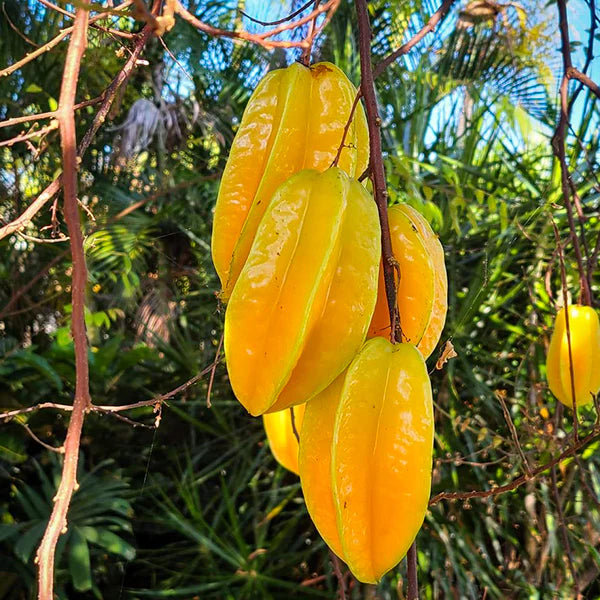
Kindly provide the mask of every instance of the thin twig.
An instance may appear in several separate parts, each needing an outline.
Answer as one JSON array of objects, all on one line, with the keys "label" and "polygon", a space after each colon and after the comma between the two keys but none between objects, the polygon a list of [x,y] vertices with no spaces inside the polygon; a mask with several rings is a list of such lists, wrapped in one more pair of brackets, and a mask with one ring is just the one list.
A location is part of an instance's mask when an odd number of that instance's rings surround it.
[{"label": "thin twig", "polygon": [[[85,134],[78,148],[79,159],[84,155],[100,126],[104,123],[116,97],[118,90],[126,83],[137,63],[138,58],[152,33],[152,28],[148,24],[140,33],[136,41],[133,51],[124,66],[104,92],[101,106],[95,116],[92,124]],[[60,174],[29,206],[20,216],[8,224],[0,228],[0,240],[14,232],[25,228],[44,205],[56,195],[60,189],[62,177]]]},{"label": "thin twig", "polygon": [[366,0],[356,0],[356,7],[358,18],[358,27],[361,70],[361,90],[365,103],[370,142],[370,157],[369,166],[373,182],[375,200],[378,210],[381,229],[382,258],[386,295],[392,330],[391,334],[394,341],[401,341],[401,337],[393,325],[398,323],[397,315],[398,311],[396,303],[396,286],[394,268],[395,259],[393,255],[388,218],[388,197],[382,151],[381,133],[380,129],[381,121],[377,104],[371,59],[371,31]]},{"label": "thin twig", "polygon": [[[0,71],[0,78],[4,77],[9,75],[50,50],[57,45],[74,31],[75,25],[66,28],[61,31],[50,41],[28,54],[18,61]],[[130,5],[132,0],[125,0],[121,5],[112,11],[102,12],[89,19],[90,24],[114,14],[114,10],[121,10]]]},{"label": "thin twig", "polygon": [[[145,400],[125,405],[89,405],[88,412],[93,413],[116,414],[122,412],[164,403],[173,397],[184,391],[202,379],[212,368],[212,363],[196,375],[176,388],[164,394]],[[74,411],[74,406],[70,405],[47,402],[20,409],[17,409],[0,414],[0,420],[6,422],[18,416],[48,409],[70,412]]]},{"label": "thin twig", "polygon": [[220,355],[224,339],[224,334],[222,333],[219,341],[215,355],[215,358],[211,367],[210,376],[208,385],[207,390],[207,395],[206,400],[207,408],[211,408],[211,399],[212,389],[214,381],[216,370],[220,357]]},{"label": "thin twig", "polygon": [[310,42],[306,39],[300,41],[274,40],[268,39],[287,30],[295,29],[307,23],[324,13],[328,13],[329,19],[337,8],[341,0],[330,0],[316,8],[307,15],[295,21],[285,22],[268,31],[259,34],[246,31],[234,31],[218,28],[202,21],[188,11],[178,0],[175,4],[175,13],[195,28],[213,37],[222,37],[254,43],[268,49],[275,48],[291,48],[295,47],[306,48]]},{"label": "thin twig", "polygon": [[332,565],[334,573],[338,582],[339,600],[346,600],[346,589],[345,580],[341,570],[341,562],[337,555],[331,550],[329,550]]},{"label": "thin twig", "polygon": [[563,307],[565,318],[565,326],[567,337],[569,363],[570,387],[573,413],[574,435],[576,441],[578,438],[578,430],[579,426],[576,401],[574,365],[573,358],[571,334],[567,284],[565,264],[562,246],[557,226],[551,215],[550,218],[553,228],[557,246],[561,276],[561,286],[563,297]]},{"label": "thin twig", "polygon": [[297,442],[300,443],[300,436],[298,430],[297,431],[296,419],[294,411],[294,407],[293,406],[289,408],[290,414],[291,425],[293,433],[296,438]]},{"label": "thin twig", "polygon": [[486,498],[491,497],[515,490],[529,481],[544,473],[567,458],[573,456],[590,443],[600,437],[600,424],[596,424],[590,433],[584,437],[580,437],[578,441],[569,446],[551,460],[544,464],[532,469],[531,476],[524,474],[516,478],[512,481],[504,485],[494,487],[488,490],[475,490],[464,492],[442,492],[435,495],[429,500],[429,506],[433,506],[443,500],[465,500],[475,498]]},{"label": "thin twig", "polygon": [[275,21],[268,22],[259,20],[251,16],[242,10],[239,11],[240,13],[251,21],[260,25],[265,26],[274,26],[290,21],[300,14],[305,10],[315,3],[316,0],[309,0],[305,4],[295,11],[287,16],[282,18]]},{"label": "thin twig", "polygon": [[[316,23],[318,15],[309,23],[309,30],[306,39],[308,44],[301,55],[300,62],[306,66],[310,66],[310,62],[315,33]],[[317,8],[319,7],[321,0],[315,0],[314,6]]]},{"label": "thin twig", "polygon": [[558,491],[556,472],[556,468],[554,465],[551,469],[551,484],[558,514],[558,518],[565,552],[566,552],[569,569],[571,573],[574,585],[575,599],[579,600],[580,596],[580,586],[576,570],[574,564],[567,530],[566,526],[560,497]]},{"label": "thin twig", "polygon": [[52,446],[48,444],[39,438],[31,429],[28,424],[17,420],[15,422],[22,426],[34,441],[35,441],[48,450],[60,454],[64,454],[64,446],[58,447]]},{"label": "thin twig", "polygon": [[67,529],[67,513],[73,493],[77,487],[77,470],[81,435],[85,414],[91,402],[89,391],[89,371],[87,351],[88,347],[85,323],[85,289],[87,281],[87,273],[77,201],[77,175],[78,171],[74,105],[81,62],[87,43],[89,12],[85,7],[77,10],[65,62],[57,115],[60,131],[63,166],[64,213],[70,238],[70,246],[73,264],[72,275],[72,330],[75,351],[76,381],[73,409],[64,445],[65,457],[60,481],[54,501],[53,509],[36,556],[38,567],[38,600],[53,600],[54,570],[55,551],[59,536]]},{"label": "thin twig", "polygon": [[410,40],[391,53],[374,67],[373,75],[376,80],[379,76],[384,72],[386,68],[394,62],[401,56],[406,54],[422,39],[429,33],[434,31],[436,27],[445,17],[456,0],[445,0],[418,33],[413,36]]},{"label": "thin twig", "polygon": [[0,147],[8,146],[9,147],[17,143],[23,142],[30,139],[37,137],[44,136],[58,128],[58,122],[55,120],[50,122],[50,124],[25,134],[20,134],[12,138],[0,142]]},{"label": "thin twig", "polygon": [[531,477],[531,469],[528,461],[523,451],[519,441],[518,435],[502,393],[496,393],[496,397],[499,401],[501,405],[505,419],[509,428],[511,435],[516,446],[524,466],[526,473]]},{"label": "thin twig", "polygon": [[570,109],[568,99],[568,93],[569,73],[572,68],[566,4],[566,0],[557,0],[559,16],[559,28],[561,36],[561,50],[563,62],[563,76],[560,88],[560,118],[552,142],[553,151],[559,161],[561,173],[561,184],[563,197],[566,209],[570,233],[578,268],[581,289],[582,303],[586,305],[592,305],[592,295],[584,266],[578,237],[575,226],[569,181],[570,176],[566,158],[566,133],[570,118]]},{"label": "thin twig", "polygon": [[[49,112],[26,115],[11,118],[4,121],[0,122],[0,128],[3,128],[13,126],[17,124],[50,118],[56,118],[56,111],[49,111]],[[100,103],[103,99],[103,95],[99,97],[79,103],[74,107],[76,110]]]}]

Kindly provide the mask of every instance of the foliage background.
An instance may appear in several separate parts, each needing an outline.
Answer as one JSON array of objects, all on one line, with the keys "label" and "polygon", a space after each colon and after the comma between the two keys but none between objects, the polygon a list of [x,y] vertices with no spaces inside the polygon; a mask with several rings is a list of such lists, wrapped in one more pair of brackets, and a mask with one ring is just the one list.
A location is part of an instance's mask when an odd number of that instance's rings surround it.
[{"label": "foliage background", "polygon": [[[448,320],[443,340],[451,339],[459,355],[442,370],[432,372],[436,410],[433,492],[478,489],[505,483],[523,472],[523,465],[505,421],[499,398],[506,399],[528,462],[540,464],[559,451],[571,430],[570,421],[547,389],[544,361],[553,319],[562,297],[551,214],[564,240],[568,238],[558,167],[549,142],[557,119],[557,80],[560,74],[555,6],[532,0],[522,5],[460,5],[425,43],[386,72],[378,82],[391,201],[408,201],[428,216],[444,245],[450,283]],[[296,51],[269,51],[204,36],[181,21],[163,38],[169,52],[155,39],[81,165],[79,198],[87,207],[86,252],[91,277],[87,296],[92,398],[96,404],[122,404],[146,399],[177,387],[214,361],[223,323],[209,251],[212,211],[220,173],[248,97],[262,74],[296,59]],[[335,598],[337,585],[328,554],[306,513],[297,479],[276,464],[266,445],[260,419],[249,418],[232,396],[223,364],[218,365],[209,409],[206,379],[169,402],[157,431],[131,425],[107,416],[91,415],[85,423],[80,484],[71,508],[69,533],[61,538],[57,578],[60,598]],[[431,508],[418,539],[421,592],[424,598],[572,598],[574,585],[560,520],[563,513],[569,547],[584,598],[600,598],[600,473],[596,441],[577,459],[561,463],[555,488],[549,473],[508,494],[462,503],[443,502]],[[71,403],[74,386],[73,346],[69,335],[70,265],[64,243],[39,243],[36,238],[54,238],[67,231],[59,212],[58,228],[50,230],[50,210],[44,210],[24,233],[0,241],[0,308],[40,271],[36,283],[0,317],[0,406],[6,410],[43,402]],[[30,437],[25,427],[50,446],[59,446],[67,428],[63,414],[44,410],[0,426],[0,598],[14,600],[35,597],[34,552],[47,520],[59,471],[57,457]],[[27,143],[0,147],[0,211],[4,222],[13,219],[55,177],[61,161],[56,131]],[[598,104],[584,90],[576,104],[568,142],[568,158],[586,218],[580,229],[592,249],[599,229]],[[65,43],[0,82],[0,119],[56,108]],[[39,44],[53,37],[69,20],[35,2],[5,1],[0,19],[0,65],[11,64]],[[436,8],[429,0],[376,1],[371,3],[374,56],[382,57],[415,32]],[[126,41],[92,28],[77,100],[95,98],[117,73],[127,53]],[[335,61],[356,83],[360,78],[353,3],[345,1],[317,44],[314,58]],[[241,8],[262,20],[288,14],[298,3],[189,1],[186,5],[204,20],[228,28],[261,29],[237,12]],[[401,565],[376,587],[353,584],[352,598],[400,598],[405,567]],[[587,7],[582,2],[572,11],[573,39],[587,44]],[[568,286],[574,302],[579,290],[570,247],[566,247]],[[78,112],[78,138],[84,133],[95,111],[91,107]],[[114,19],[113,27],[135,32],[141,25],[130,18]],[[594,407],[581,409],[582,428],[590,428],[596,418]],[[154,422],[150,408],[128,416],[147,425]],[[18,134],[20,128],[0,129],[0,142]],[[598,294],[598,264],[590,264],[594,293]],[[142,199],[150,200],[122,218],[119,213]],[[583,62],[583,49],[574,44],[574,62]]]}]

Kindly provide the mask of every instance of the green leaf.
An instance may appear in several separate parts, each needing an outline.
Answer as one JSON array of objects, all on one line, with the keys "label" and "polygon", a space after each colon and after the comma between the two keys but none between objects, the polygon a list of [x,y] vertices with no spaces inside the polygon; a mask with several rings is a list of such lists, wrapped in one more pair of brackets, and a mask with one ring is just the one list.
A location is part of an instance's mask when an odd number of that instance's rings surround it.
[{"label": "green leaf", "polygon": [[84,537],[91,543],[102,547],[110,553],[122,556],[127,560],[134,560],[136,553],[135,548],[126,542],[121,538],[107,529],[84,526],[79,529]]},{"label": "green leaf", "polygon": [[42,537],[47,524],[47,521],[38,522],[31,526],[18,540],[14,547],[14,554],[24,563],[28,562],[32,553],[40,541]]},{"label": "green leaf", "polygon": [[78,591],[83,592],[90,590],[92,587],[92,576],[91,572],[89,547],[85,538],[78,527],[74,527],[72,531],[69,554],[69,570],[74,588]]},{"label": "green leaf", "polygon": [[44,91],[41,87],[34,83],[30,83],[25,90],[25,92],[30,93],[38,93]]},{"label": "green leaf", "polygon": [[18,361],[34,368],[52,382],[54,386],[58,391],[62,391],[63,386],[60,377],[45,358],[39,355],[29,351],[24,351],[15,355],[14,358]]}]

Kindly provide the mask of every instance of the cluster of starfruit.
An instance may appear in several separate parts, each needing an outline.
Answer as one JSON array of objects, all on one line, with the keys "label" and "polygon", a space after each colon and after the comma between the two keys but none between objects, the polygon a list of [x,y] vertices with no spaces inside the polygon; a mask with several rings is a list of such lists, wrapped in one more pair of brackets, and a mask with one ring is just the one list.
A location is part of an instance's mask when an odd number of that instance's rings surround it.
[{"label": "cluster of starfruit", "polygon": [[433,436],[432,394],[425,361],[437,344],[446,319],[447,284],[442,247],[425,219],[407,204],[388,209],[392,244],[401,277],[398,284],[397,304],[403,343],[389,343],[390,327],[381,260],[380,226],[374,197],[356,180],[367,168],[369,157],[368,127],[360,103],[349,121],[357,90],[338,67],[326,62],[307,67],[298,64],[269,73],[254,91],[239,126],[222,179],[215,210],[212,243],[213,260],[222,285],[221,298],[226,305],[224,347],[231,387],[240,403],[254,416],[262,415],[273,455],[284,467],[299,475],[308,511],[324,540],[362,582],[375,582],[403,558],[422,524],[430,495]]}]

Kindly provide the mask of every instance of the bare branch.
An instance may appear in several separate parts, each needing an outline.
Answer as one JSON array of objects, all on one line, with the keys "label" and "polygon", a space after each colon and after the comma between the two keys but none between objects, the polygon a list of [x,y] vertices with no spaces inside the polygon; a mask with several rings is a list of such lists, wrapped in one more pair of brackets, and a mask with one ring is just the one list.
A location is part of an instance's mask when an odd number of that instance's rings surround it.
[{"label": "bare branch", "polygon": [[291,21],[280,24],[275,28],[263,33],[257,34],[251,33],[247,31],[232,31],[218,28],[202,21],[189,12],[178,0],[175,4],[175,13],[194,27],[207,34],[216,37],[225,37],[230,39],[247,41],[261,46],[268,49],[279,47],[280,48],[291,48],[296,47],[307,48],[310,40],[294,41],[271,40],[268,39],[285,31],[297,28],[307,23],[316,18],[323,13],[328,13],[329,19],[337,8],[341,0],[328,0],[328,1],[314,9],[311,13],[295,21]]},{"label": "bare branch", "polygon": [[373,74],[376,79],[383,73],[387,67],[397,60],[401,56],[406,54],[420,41],[429,33],[434,31],[436,27],[444,18],[447,14],[449,10],[456,0],[445,0],[431,17],[425,26],[406,43],[390,54],[375,66]]},{"label": "bare branch", "polygon": [[38,600],[53,600],[54,568],[56,545],[61,534],[67,528],[67,513],[73,493],[77,486],[76,476],[79,454],[81,433],[86,411],[90,404],[86,330],[85,325],[85,292],[87,273],[77,201],[77,176],[78,172],[74,107],[81,62],[87,43],[89,11],[84,7],[77,10],[65,62],[57,115],[60,130],[63,166],[64,212],[70,238],[70,246],[73,263],[72,288],[72,331],[75,349],[76,383],[74,403],[64,446],[65,455],[61,477],[50,518],[36,556],[38,567]]},{"label": "bare branch", "polygon": [[554,466],[566,459],[578,453],[590,443],[600,436],[600,425],[596,424],[590,433],[584,437],[580,437],[578,441],[569,446],[558,455],[546,463],[531,470],[531,475],[523,474],[505,485],[494,487],[488,490],[475,490],[464,492],[441,492],[432,497],[429,502],[429,506],[433,506],[443,500],[465,500],[475,498],[487,498],[515,490],[524,484],[549,470]]},{"label": "bare branch", "polygon": [[[151,26],[146,26],[140,33],[136,41],[133,51],[124,66],[105,91],[103,95],[102,103],[90,127],[83,137],[78,149],[78,154],[80,158],[84,155],[95,135],[105,120],[112,106],[119,89],[129,78],[146,43],[152,33]],[[0,240],[16,231],[24,229],[42,207],[59,192],[61,184],[61,176],[59,176],[34,200],[21,216],[4,226],[0,228]]]},{"label": "bare branch", "polygon": [[269,22],[261,21],[251,16],[242,10],[239,11],[240,13],[251,21],[260,25],[265,26],[273,26],[281,24],[289,21],[293,19],[313,4],[314,4],[316,0],[309,0],[305,4],[295,11],[287,16],[278,20]]},{"label": "bare branch", "polygon": [[[45,44],[11,65],[0,71],[0,78],[4,77],[9,75],[53,48],[61,42],[66,37],[74,31],[75,26],[71,26],[64,29],[56,36],[51,40]],[[112,11],[102,12],[88,20],[90,24],[107,17],[114,13],[116,11]],[[130,5],[132,0],[126,0],[114,10],[121,10]]]},{"label": "bare branch", "polygon": [[587,87],[600,99],[600,86],[597,84],[590,78],[586,75],[575,68],[571,66],[568,69],[566,74],[569,79],[574,79],[578,81],[582,84]]}]

